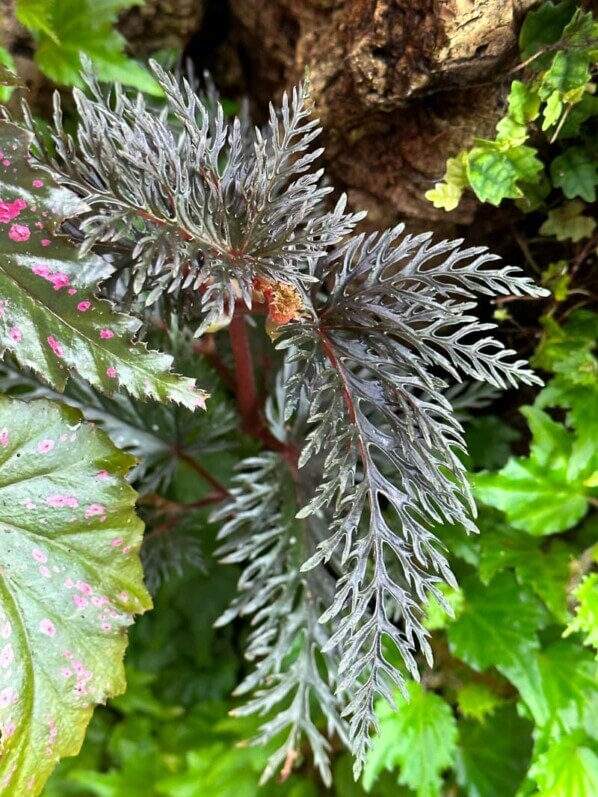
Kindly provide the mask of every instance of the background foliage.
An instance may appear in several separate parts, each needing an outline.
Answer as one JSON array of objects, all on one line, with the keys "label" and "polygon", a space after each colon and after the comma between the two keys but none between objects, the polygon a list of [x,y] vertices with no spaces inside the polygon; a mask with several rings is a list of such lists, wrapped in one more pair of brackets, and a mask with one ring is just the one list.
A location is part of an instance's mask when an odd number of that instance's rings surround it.
[{"label": "background foliage", "polygon": [[[422,685],[409,684],[409,703],[398,696],[396,710],[380,705],[381,731],[360,784],[353,783],[350,757],[340,751],[334,757],[332,790],[320,786],[308,755],[297,773],[283,783],[257,785],[270,751],[242,745],[258,728],[254,719],[227,716],[238,704],[229,695],[246,671],[241,651],[249,629],[240,619],[224,630],[213,625],[233,598],[238,574],[235,565],[215,566],[213,526],[208,522],[210,486],[197,470],[196,456],[221,485],[230,486],[234,461],[255,453],[252,441],[233,434],[228,396],[219,394],[219,418],[209,431],[184,408],[171,411],[149,404],[140,410],[127,399],[102,399],[79,383],[70,384],[69,401],[103,424],[114,441],[145,458],[133,475],[148,528],[143,550],[156,610],[141,619],[130,635],[127,693],[96,713],[80,756],[62,763],[43,793],[50,796],[153,797],[284,795],[303,797],[321,794],[438,797],[594,797],[598,792],[598,694],[595,657],[598,644],[597,506],[598,502],[598,358],[598,317],[592,308],[598,240],[595,217],[598,176],[596,72],[598,41],[596,20],[572,2],[545,3],[527,15],[520,34],[521,66],[509,92],[506,111],[493,140],[480,141],[448,162],[445,180],[429,192],[429,199],[450,213],[466,190],[512,216],[514,233],[529,271],[551,290],[551,297],[528,313],[526,304],[497,299],[494,314],[546,381],[543,388],[483,401],[463,416],[469,451],[467,466],[480,508],[480,537],[467,537],[458,526],[437,529],[461,588],[444,590],[455,618],[434,605],[427,620],[436,664],[423,672]],[[124,42],[112,29],[118,10],[131,3],[39,2],[18,2],[19,19],[34,33],[38,65],[59,83],[77,84],[79,50],[89,54],[101,77],[155,92],[149,73],[122,55]],[[8,365],[2,372],[3,392],[40,391],[38,384],[24,385]],[[185,335],[154,333],[181,364]],[[185,363],[184,372],[212,390],[210,366]],[[184,456],[170,463],[172,440]],[[168,488],[162,489],[166,462]]]}]

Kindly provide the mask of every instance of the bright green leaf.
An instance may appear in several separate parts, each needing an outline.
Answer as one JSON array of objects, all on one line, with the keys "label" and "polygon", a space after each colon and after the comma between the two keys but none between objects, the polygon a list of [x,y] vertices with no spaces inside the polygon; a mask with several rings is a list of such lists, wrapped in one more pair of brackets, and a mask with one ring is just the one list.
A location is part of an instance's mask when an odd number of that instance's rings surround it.
[{"label": "bright green leaf", "polygon": [[82,87],[81,70],[81,59],[84,55],[91,59],[99,79],[106,81],[116,81],[154,95],[161,95],[161,90],[149,72],[124,54],[125,39],[114,29],[120,11],[139,4],[139,0],[46,0],[34,0],[35,4],[48,6],[47,18],[51,21],[51,28],[35,27],[37,42],[34,58],[39,67],[55,82]]},{"label": "bright green leaf", "polygon": [[553,736],[563,731],[569,732],[590,723],[598,718],[598,692],[597,667],[590,653],[574,642],[560,640],[541,650],[533,651],[527,661],[516,663],[500,669],[518,689],[538,728],[547,727]]},{"label": "bright green leaf", "polygon": [[457,157],[447,159],[446,172],[444,178],[444,182],[436,183],[435,188],[426,192],[425,198],[432,202],[434,207],[443,209],[447,211],[454,210],[458,205],[462,195],[463,191],[469,184],[466,172],[466,152],[462,151]]},{"label": "bright green leaf", "polygon": [[575,312],[570,316],[565,325],[561,326],[551,317],[542,318],[545,334],[534,356],[534,363],[537,367],[560,374],[574,385],[598,386],[598,360],[594,357],[593,352],[598,334],[598,314],[586,309]]},{"label": "bright green leaf", "polygon": [[536,119],[539,113],[540,103],[540,99],[532,85],[522,83],[521,81],[514,81],[511,85],[508,101],[508,114],[517,124],[524,125]]},{"label": "bright green leaf", "polygon": [[568,298],[571,276],[568,269],[568,263],[565,259],[550,263],[546,269],[542,272],[542,284],[550,290],[556,301],[560,302],[564,301]]},{"label": "bright green leaf", "polygon": [[494,517],[486,519],[483,513],[480,518],[480,548],[479,571],[481,580],[485,583],[489,583],[497,573],[509,568],[515,569],[518,581],[524,586],[530,588],[541,599],[560,622],[566,623],[568,619],[567,590],[571,574],[570,568],[573,558],[573,551],[562,539],[553,539],[549,545],[542,545],[541,539],[532,537],[524,532],[515,530]]},{"label": "bright green leaf", "polygon": [[1,560],[0,593],[0,626],[2,673],[0,680],[0,726],[2,730],[2,757],[0,761],[0,780],[4,797],[39,794],[57,759],[77,753],[95,704],[124,689],[123,655],[132,615],[148,609],[151,603],[143,585],[138,553],[143,526],[134,513],[135,494],[124,479],[133,459],[117,450],[104,433],[82,423],[78,411],[46,401],[25,403],[3,397],[0,401],[0,509]]},{"label": "bright green leaf", "polygon": [[457,704],[462,715],[466,718],[481,721],[494,712],[496,708],[502,705],[504,701],[484,684],[475,682],[471,682],[464,685],[457,693]]},{"label": "bright green leaf", "polygon": [[585,644],[589,645],[598,650],[598,574],[594,573],[585,576],[573,592],[573,595],[578,602],[574,619],[568,624],[564,637],[576,632],[582,633],[585,637]]},{"label": "bright green leaf", "polygon": [[[438,630],[447,626],[453,619],[440,604],[434,596],[431,596],[426,606],[426,616],[425,627],[429,630]],[[458,616],[463,604],[463,597],[461,591],[453,588],[447,585],[438,585],[446,601],[452,609],[454,617]]]},{"label": "bright green leaf", "polygon": [[590,78],[590,60],[589,55],[586,51],[575,48],[567,48],[556,53],[550,67],[543,76],[542,87],[543,93],[548,94],[556,92],[563,95],[586,85]]},{"label": "bright green leaf", "polygon": [[0,126],[0,148],[7,154],[10,165],[0,166],[0,195],[3,203],[0,221],[0,234],[3,238],[0,259],[0,352],[9,351],[21,366],[34,369],[55,388],[63,389],[71,368],[101,391],[111,394],[121,385],[137,398],[153,398],[163,401],[171,400],[191,408],[204,405],[204,394],[194,387],[194,381],[170,373],[171,356],[146,350],[144,345],[132,341],[140,322],[129,316],[115,313],[108,301],[96,299],[92,293],[94,286],[107,275],[101,260],[93,256],[78,260],[76,249],[64,238],[53,236],[53,227],[72,210],[79,200],[67,190],[57,188],[45,171],[31,168],[27,160],[29,135],[9,122]]},{"label": "bright green leaf", "polygon": [[595,749],[591,748],[589,740],[580,733],[574,733],[551,746],[546,752],[537,759],[530,771],[530,776],[536,781],[538,789],[537,797],[595,797],[598,792],[598,756]]},{"label": "bright green leaf", "polygon": [[439,696],[426,690],[419,684],[412,682],[408,685],[409,702],[400,699],[396,711],[385,704],[379,711],[381,734],[375,741],[365,767],[363,779],[364,787],[369,790],[382,770],[400,767],[398,780],[400,784],[408,786],[420,797],[440,797],[442,785],[442,772],[452,765],[456,751],[457,725],[450,706]]},{"label": "bright green leaf", "polygon": [[562,96],[559,91],[554,91],[547,99],[543,114],[544,119],[542,125],[542,130],[545,131],[557,123],[560,117],[563,107],[563,103]]},{"label": "bright green leaf", "polygon": [[519,182],[534,182],[539,180],[543,167],[533,148],[521,145],[501,149],[492,142],[482,142],[468,153],[467,162],[467,174],[471,187],[481,201],[497,205],[505,198],[517,198],[523,196]]},{"label": "bright green leaf", "polygon": [[24,85],[16,73],[16,69],[14,61],[10,53],[5,48],[0,46],[0,103],[4,103],[8,101],[15,87],[21,87]]},{"label": "bright green leaf", "polygon": [[16,16],[20,23],[31,31],[36,32],[42,32],[48,36],[58,45],[61,44],[52,23],[52,11],[56,0],[17,0],[15,12]]},{"label": "bright green leaf", "polygon": [[511,458],[505,467],[497,473],[484,472],[476,476],[474,492],[479,500],[505,512],[507,519],[513,527],[535,535],[547,535],[566,530],[572,527],[587,513],[591,489],[584,483],[595,470],[598,464],[598,451],[580,443],[565,427],[557,423],[537,407],[524,407],[522,412],[528,420],[532,433],[532,444],[529,458]]}]

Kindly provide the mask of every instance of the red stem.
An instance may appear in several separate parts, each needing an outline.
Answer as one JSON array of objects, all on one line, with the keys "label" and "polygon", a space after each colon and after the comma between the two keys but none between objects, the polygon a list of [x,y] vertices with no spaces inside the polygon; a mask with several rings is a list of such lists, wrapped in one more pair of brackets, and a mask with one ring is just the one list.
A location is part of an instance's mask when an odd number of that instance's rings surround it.
[{"label": "red stem", "polygon": [[255,377],[245,318],[241,316],[235,316],[229,325],[229,332],[235,365],[236,395],[238,408],[241,416],[242,427],[245,432],[252,434],[260,424],[259,418]]},{"label": "red stem", "polygon": [[257,393],[253,362],[247,331],[247,326],[244,315],[235,315],[229,327],[229,332],[235,366],[235,375],[237,404],[241,418],[241,427],[245,433],[261,441],[268,449],[280,453],[288,465],[294,478],[297,478],[298,449],[292,444],[285,444],[274,437],[267,427],[262,417]]},{"label": "red stem", "polygon": [[204,481],[210,485],[220,496],[229,496],[229,491],[204,468],[195,460],[186,453],[175,447],[174,451],[178,458],[198,473]]}]

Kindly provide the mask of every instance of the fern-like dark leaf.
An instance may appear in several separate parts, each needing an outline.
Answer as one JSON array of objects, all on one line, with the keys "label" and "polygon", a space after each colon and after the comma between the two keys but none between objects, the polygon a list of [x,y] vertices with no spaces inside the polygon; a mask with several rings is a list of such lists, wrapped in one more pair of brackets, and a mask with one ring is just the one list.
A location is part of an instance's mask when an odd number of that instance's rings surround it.
[{"label": "fern-like dark leaf", "polygon": [[432,595],[450,613],[438,586],[441,581],[456,585],[433,527],[455,522],[475,532],[473,499],[459,453],[465,450],[461,427],[446,395],[447,378],[471,377],[500,387],[539,380],[488,332],[494,326],[474,316],[475,294],[545,294],[514,268],[490,266],[496,259],[484,249],[461,249],[459,241],[430,245],[430,235],[402,238],[400,227],[378,236],[356,236],[325,260],[317,271],[330,287],[328,295],[317,294],[314,304],[318,322],[295,325],[280,346],[290,349],[290,358],[300,362],[294,387],[308,396],[311,428],[300,462],[303,466],[316,456],[321,461],[321,478],[311,502],[299,512],[302,518],[315,513],[329,517],[331,532],[305,564],[304,571],[329,561],[340,574],[335,599],[321,619],[337,628],[327,644],[342,651],[337,690],[350,692],[345,714],[350,720],[350,737],[359,773],[368,749],[371,731],[377,727],[374,704],[379,694],[392,701],[394,685],[404,690],[404,675],[392,664],[389,647],[396,647],[412,677],[418,678],[417,651],[431,661],[431,651],[422,619],[422,607]]}]

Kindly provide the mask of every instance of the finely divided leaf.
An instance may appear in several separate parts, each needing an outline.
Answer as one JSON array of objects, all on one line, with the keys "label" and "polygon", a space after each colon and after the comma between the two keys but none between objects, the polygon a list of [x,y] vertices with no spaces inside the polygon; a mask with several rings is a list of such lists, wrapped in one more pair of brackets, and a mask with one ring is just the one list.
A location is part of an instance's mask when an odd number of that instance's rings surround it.
[{"label": "finely divided leaf", "polygon": [[0,726],[1,730],[0,789],[5,797],[38,794],[59,758],[78,753],[94,705],[124,690],[123,656],[126,645],[126,631],[134,616],[150,607],[150,599],[144,587],[138,552],[143,526],[134,513],[135,493],[124,478],[134,459],[115,448],[104,433],[83,423],[78,411],[45,400],[25,403],[4,397],[0,399]]},{"label": "finely divided leaf", "polygon": [[0,165],[0,323],[0,350],[12,353],[20,366],[32,368],[57,389],[63,389],[70,369],[74,370],[101,391],[111,395],[121,385],[134,397],[176,402],[193,409],[204,404],[205,393],[194,388],[194,381],[170,373],[171,356],[147,350],[143,344],[132,342],[140,321],[114,311],[109,302],[94,298],[93,289],[107,274],[106,265],[93,255],[78,260],[76,248],[65,238],[54,235],[54,228],[63,219],[81,208],[81,204],[71,192],[57,188],[45,171],[31,168],[28,162],[29,135],[11,123],[0,123],[0,149],[4,153]]}]

